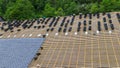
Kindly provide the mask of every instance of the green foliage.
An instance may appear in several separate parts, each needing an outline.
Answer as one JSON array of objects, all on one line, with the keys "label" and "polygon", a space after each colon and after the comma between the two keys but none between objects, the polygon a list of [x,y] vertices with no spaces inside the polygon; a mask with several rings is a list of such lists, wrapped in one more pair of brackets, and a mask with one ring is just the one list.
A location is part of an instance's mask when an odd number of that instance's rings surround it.
[{"label": "green foliage", "polygon": [[64,16],[65,14],[62,8],[58,8],[58,9],[55,13],[56,16]]},{"label": "green foliage", "polygon": [[28,0],[17,0],[14,6],[8,7],[6,11],[5,16],[7,19],[28,19],[33,17],[34,15],[34,9],[30,1]]},{"label": "green foliage", "polygon": [[0,6],[0,16],[2,16],[2,11]]},{"label": "green foliage", "polygon": [[65,8],[64,8],[67,15],[72,14],[74,14],[76,10],[77,6],[78,5],[74,2],[70,2],[70,4],[65,4]]},{"label": "green foliage", "polygon": [[106,12],[116,11],[120,11],[120,0],[0,0],[0,16],[2,16],[6,19],[8,20],[11,19],[24,19],[37,18],[44,17],[61,16],[74,14],[85,13],[83,14],[89,13]]},{"label": "green foliage", "polygon": [[90,12],[94,13],[99,12],[105,12],[118,11],[120,10],[120,0],[103,0],[99,3],[101,4],[96,3],[92,4],[92,6],[90,10]]},{"label": "green foliage", "polygon": [[49,17],[56,15],[55,14],[55,8],[51,7],[51,6],[48,2],[45,6],[43,13],[44,16]]},{"label": "green foliage", "polygon": [[95,13],[99,12],[98,4],[96,3],[94,4],[92,4],[90,11],[91,13]]},{"label": "green foliage", "polygon": [[[104,0],[100,3],[102,7],[102,8],[106,9],[103,11],[111,12],[109,11],[120,10],[120,0]],[[104,6],[103,7],[103,5],[104,5]]]},{"label": "green foliage", "polygon": [[105,12],[105,6],[104,5],[100,5],[99,8],[99,12]]},{"label": "green foliage", "polygon": [[36,11],[37,12],[41,12],[44,8],[46,0],[29,0],[32,4],[34,7]]}]

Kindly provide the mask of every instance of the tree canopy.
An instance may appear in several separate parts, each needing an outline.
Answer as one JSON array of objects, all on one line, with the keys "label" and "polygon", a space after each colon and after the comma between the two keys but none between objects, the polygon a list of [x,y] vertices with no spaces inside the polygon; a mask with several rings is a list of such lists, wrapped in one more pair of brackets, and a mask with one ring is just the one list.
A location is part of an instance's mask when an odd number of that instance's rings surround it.
[{"label": "tree canopy", "polygon": [[7,8],[5,15],[6,18],[9,19],[19,19],[30,18],[34,17],[34,9],[30,1],[28,0],[17,0],[14,4],[13,6]]},{"label": "tree canopy", "polygon": [[2,16],[7,20],[15,19],[19,20],[24,19],[30,19],[35,18],[46,17],[61,16],[74,14],[85,13],[90,13],[107,12],[116,11],[120,11],[120,0],[0,0],[0,16]]}]

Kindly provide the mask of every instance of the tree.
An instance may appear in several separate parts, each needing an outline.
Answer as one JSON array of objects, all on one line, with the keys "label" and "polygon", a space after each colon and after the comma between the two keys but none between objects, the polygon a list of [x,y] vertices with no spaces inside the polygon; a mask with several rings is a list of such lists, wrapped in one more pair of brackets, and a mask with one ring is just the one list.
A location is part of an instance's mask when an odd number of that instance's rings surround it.
[{"label": "tree", "polygon": [[46,1],[47,0],[30,0],[36,11],[36,12],[40,12],[44,9]]},{"label": "tree", "polygon": [[105,12],[105,8],[104,5],[99,5],[99,12]]},{"label": "tree", "polygon": [[58,8],[58,9],[55,13],[56,16],[61,16],[65,15],[65,14],[62,8]]},{"label": "tree", "polygon": [[104,11],[110,12],[111,11],[120,10],[120,0],[102,0],[102,2],[100,4],[102,7],[103,5],[105,10]]},{"label": "tree", "polygon": [[68,15],[73,14],[78,10],[76,8],[78,7],[76,3],[74,2],[70,2],[70,4],[65,4],[64,6],[65,14]]},{"label": "tree", "polygon": [[0,16],[2,16],[2,10],[0,6]]},{"label": "tree", "polygon": [[[7,9],[8,4],[10,5],[9,3],[11,2],[15,2],[16,0],[0,0],[1,13],[5,14],[5,12]],[[11,4],[11,5],[13,5]]]},{"label": "tree", "polygon": [[97,3],[93,4],[92,5],[92,6],[90,10],[91,13],[95,13],[99,12],[98,5]]},{"label": "tree", "polygon": [[28,0],[17,0],[13,6],[7,8],[7,10],[5,14],[6,19],[28,19],[34,17],[34,9],[30,1]]},{"label": "tree", "polygon": [[0,16],[4,16],[5,19],[24,19],[37,18],[45,16],[48,17],[57,16],[70,15],[76,13],[74,14],[84,13],[82,14],[90,13],[103,12],[120,11],[120,0],[0,0]]},{"label": "tree", "polygon": [[8,3],[7,0],[0,0],[0,9],[1,9],[0,13],[4,14],[4,13],[6,10],[6,3]]},{"label": "tree", "polygon": [[101,0],[74,0],[80,4],[84,4],[97,3],[103,1]]},{"label": "tree", "polygon": [[48,2],[45,6],[43,13],[43,15],[48,17],[55,16],[55,10],[56,12],[55,8],[51,7],[51,6]]}]

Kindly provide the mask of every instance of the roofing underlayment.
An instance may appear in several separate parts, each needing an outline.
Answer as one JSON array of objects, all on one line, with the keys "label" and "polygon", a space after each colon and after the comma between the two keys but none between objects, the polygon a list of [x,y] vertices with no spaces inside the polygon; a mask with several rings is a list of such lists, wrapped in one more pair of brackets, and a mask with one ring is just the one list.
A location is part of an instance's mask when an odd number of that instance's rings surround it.
[{"label": "roofing underlayment", "polygon": [[[34,56],[34,57],[29,63],[28,67],[31,68],[80,68],[84,67],[83,68],[89,67],[87,68],[94,68],[101,67],[99,68],[106,67],[111,67],[120,68],[120,22],[120,12],[111,12],[109,13],[103,13],[89,14],[85,14],[73,15],[61,17],[44,18],[29,20],[20,21],[16,21],[2,22],[2,24],[0,26],[1,27],[0,34],[0,38],[2,39],[17,38],[45,38],[45,40],[41,48],[38,49],[38,52],[36,52],[37,56]],[[10,47],[8,46],[7,46],[8,48]]]}]

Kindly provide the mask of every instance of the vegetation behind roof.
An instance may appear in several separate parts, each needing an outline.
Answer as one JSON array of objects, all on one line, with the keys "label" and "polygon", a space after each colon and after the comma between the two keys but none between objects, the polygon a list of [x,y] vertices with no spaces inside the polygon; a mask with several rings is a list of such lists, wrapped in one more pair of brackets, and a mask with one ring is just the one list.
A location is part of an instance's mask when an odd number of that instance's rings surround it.
[{"label": "vegetation behind roof", "polygon": [[90,13],[107,12],[116,11],[120,11],[120,0],[0,0],[0,16],[2,16],[7,20],[11,20],[15,19],[19,20],[30,19],[35,18],[46,17],[61,16],[74,14],[85,13]]}]

